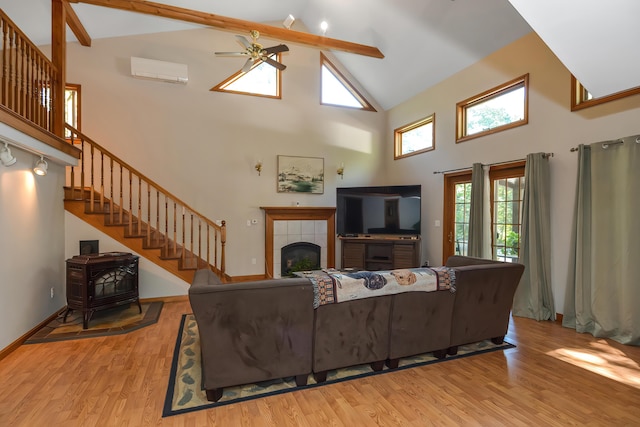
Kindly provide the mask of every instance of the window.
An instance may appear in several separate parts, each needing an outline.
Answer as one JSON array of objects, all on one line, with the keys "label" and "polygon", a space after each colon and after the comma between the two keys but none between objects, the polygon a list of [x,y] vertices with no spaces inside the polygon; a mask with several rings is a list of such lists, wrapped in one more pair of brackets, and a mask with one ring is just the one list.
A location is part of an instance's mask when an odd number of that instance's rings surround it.
[{"label": "window", "polygon": [[[80,131],[80,85],[68,83],[65,88],[65,122],[76,129]],[[71,139],[71,131],[65,128],[65,139]]]},{"label": "window", "polygon": [[489,173],[491,183],[492,239],[492,257],[496,260],[511,262],[518,262],[519,257],[524,185],[524,176],[525,162],[518,162],[504,165],[492,166]]},{"label": "window", "polygon": [[328,59],[325,55],[321,53],[321,104],[354,108],[369,111],[376,111],[374,107],[369,103]]},{"label": "window", "polygon": [[394,159],[397,159],[433,150],[435,149],[435,113],[428,117],[394,130]]},{"label": "window", "polygon": [[528,74],[518,78],[461,102],[457,103],[456,126],[456,143],[520,126],[528,123]]},{"label": "window", "polygon": [[597,98],[594,98],[582,84],[572,75],[571,78],[571,111],[574,111],[604,103],[640,93],[640,87],[633,88],[628,90],[615,93],[610,95]]},{"label": "window", "polygon": [[[228,92],[232,93],[250,95],[267,97],[280,99],[281,73],[278,69],[262,61],[257,61],[248,72],[239,71],[217,85],[210,89],[211,91]],[[270,56],[275,58],[278,62],[281,62],[281,54],[275,54]]]}]

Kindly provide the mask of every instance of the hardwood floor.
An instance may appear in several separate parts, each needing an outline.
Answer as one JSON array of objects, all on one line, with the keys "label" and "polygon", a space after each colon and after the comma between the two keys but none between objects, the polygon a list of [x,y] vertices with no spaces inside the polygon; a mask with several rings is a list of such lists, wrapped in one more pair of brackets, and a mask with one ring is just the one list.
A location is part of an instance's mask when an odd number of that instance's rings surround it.
[{"label": "hardwood floor", "polygon": [[0,426],[142,426],[151,425],[182,426],[431,426],[569,426],[640,426],[640,348],[576,333],[555,323],[516,318],[512,321],[507,339],[517,348],[401,371],[165,418],[161,418],[172,355],[181,315],[191,311],[187,301],[165,303],[158,324],[124,335],[44,344],[23,345],[0,362]]}]

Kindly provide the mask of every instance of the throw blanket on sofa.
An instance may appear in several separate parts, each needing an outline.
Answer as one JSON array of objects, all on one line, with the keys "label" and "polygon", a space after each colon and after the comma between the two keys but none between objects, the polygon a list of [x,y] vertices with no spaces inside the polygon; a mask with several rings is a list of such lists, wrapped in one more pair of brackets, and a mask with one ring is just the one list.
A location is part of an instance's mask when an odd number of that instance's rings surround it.
[{"label": "throw blanket on sofa", "polygon": [[437,267],[435,268],[421,268],[375,271],[339,272],[331,270],[324,272],[312,272],[304,273],[304,277],[310,278],[314,286],[314,309],[323,304],[337,303],[357,299],[398,293],[410,291],[419,291],[428,292],[442,290],[449,290],[455,293],[455,274],[453,269],[446,267]]}]

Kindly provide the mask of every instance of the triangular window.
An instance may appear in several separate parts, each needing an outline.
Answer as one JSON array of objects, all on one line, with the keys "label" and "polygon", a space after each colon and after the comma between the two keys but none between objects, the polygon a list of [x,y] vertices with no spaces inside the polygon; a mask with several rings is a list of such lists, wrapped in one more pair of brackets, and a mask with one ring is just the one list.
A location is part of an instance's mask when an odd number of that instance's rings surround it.
[{"label": "triangular window", "polygon": [[[280,98],[281,74],[280,70],[262,61],[258,61],[248,72],[239,71],[209,90],[214,91],[226,92],[249,95],[260,96],[275,98]],[[280,54],[275,54],[270,56],[280,63]]]},{"label": "triangular window", "polygon": [[371,111],[377,111],[375,109],[328,59],[325,55],[321,53],[321,104],[347,107]]}]

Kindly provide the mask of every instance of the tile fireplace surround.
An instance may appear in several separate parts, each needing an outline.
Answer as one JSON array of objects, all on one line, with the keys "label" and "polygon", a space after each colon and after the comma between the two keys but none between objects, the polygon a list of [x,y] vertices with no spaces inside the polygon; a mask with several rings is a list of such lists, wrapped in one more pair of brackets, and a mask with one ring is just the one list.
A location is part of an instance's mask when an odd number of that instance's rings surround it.
[{"label": "tile fireplace surround", "polygon": [[265,212],[265,251],[266,269],[265,274],[267,278],[280,278],[280,252],[282,247],[290,243],[302,241],[314,243],[321,246],[321,267],[326,268],[335,268],[335,208],[331,207],[261,207]]}]

